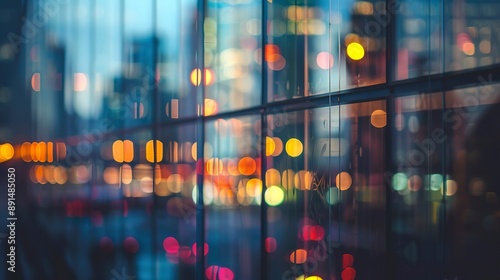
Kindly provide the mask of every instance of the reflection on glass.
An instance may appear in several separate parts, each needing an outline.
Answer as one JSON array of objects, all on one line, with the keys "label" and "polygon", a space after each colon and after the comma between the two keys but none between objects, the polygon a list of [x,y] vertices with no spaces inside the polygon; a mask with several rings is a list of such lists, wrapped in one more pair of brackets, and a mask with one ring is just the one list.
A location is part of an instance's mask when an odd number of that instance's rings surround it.
[{"label": "reflection on glass", "polygon": [[0,54],[0,167],[16,172],[16,212],[21,223],[16,229],[16,255],[22,278],[65,279],[492,279],[500,274],[500,210],[498,200],[499,86],[496,68],[498,43],[497,4],[490,1],[449,0],[443,1],[210,0],[144,1],[127,0],[25,1],[6,0],[20,20],[1,7],[3,39]]}]

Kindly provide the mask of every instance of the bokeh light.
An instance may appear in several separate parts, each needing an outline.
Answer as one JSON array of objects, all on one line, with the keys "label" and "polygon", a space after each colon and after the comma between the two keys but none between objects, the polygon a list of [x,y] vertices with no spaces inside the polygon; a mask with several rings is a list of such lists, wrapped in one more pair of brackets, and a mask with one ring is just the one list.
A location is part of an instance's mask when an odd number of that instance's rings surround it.
[{"label": "bokeh light", "polygon": [[392,180],[392,186],[394,190],[398,191],[402,191],[406,189],[408,185],[408,179],[406,174],[404,173],[397,173],[393,175]]},{"label": "bokeh light", "polygon": [[330,205],[334,205],[339,202],[339,192],[338,188],[329,188],[327,192],[326,193],[326,199],[327,201]]},{"label": "bokeh light", "polygon": [[412,175],[408,180],[408,189],[415,192],[419,190],[422,186],[422,179],[417,175]]},{"label": "bokeh light", "polygon": [[290,138],[286,143],[285,149],[288,155],[292,157],[297,157],[301,155],[303,151],[303,145],[301,141],[295,138]]},{"label": "bokeh light", "polygon": [[276,251],[277,247],[277,242],[275,238],[271,237],[267,237],[265,240],[265,249],[267,253],[271,253],[275,251]]},{"label": "bokeh light", "polygon": [[206,98],[204,102],[204,116],[208,116],[215,115],[218,111],[218,106],[216,101],[212,99]]},{"label": "bokeh light", "polygon": [[[203,253],[205,257],[209,252],[209,245],[206,243],[204,243],[203,249]],[[197,255],[197,246],[196,241],[192,246],[192,251],[195,256]]]},{"label": "bokeh light", "polygon": [[12,159],[14,156],[14,148],[10,143],[7,143],[0,145],[0,162],[3,162]]},{"label": "bokeh light", "polygon": [[365,51],[362,45],[356,42],[351,42],[347,47],[347,55],[353,60],[360,60],[364,57],[365,53]]},{"label": "bokeh light", "polygon": [[180,247],[178,241],[173,237],[168,237],[163,240],[163,247],[166,252],[170,254],[174,254],[178,253]]},{"label": "bokeh light", "polygon": [[212,85],[215,79],[214,74],[214,72],[210,69],[205,69],[204,77],[202,77],[202,73],[200,69],[198,68],[194,68],[196,69],[193,69],[190,75],[190,79],[191,83],[195,86],[199,86],[201,84],[202,78],[204,81],[204,85],[207,86]]},{"label": "bokeh light", "polygon": [[243,175],[252,175],[256,170],[257,165],[254,159],[250,157],[244,157],[240,159],[238,163],[238,168],[239,172]]},{"label": "bokeh light", "polygon": [[245,191],[247,195],[253,197],[259,197],[262,191],[262,182],[260,179],[256,178],[251,178],[253,179],[248,180],[245,186]]},{"label": "bokeh light", "polygon": [[39,92],[41,88],[40,83],[41,85],[40,78],[40,73],[34,73],[32,76],[31,81],[31,85],[33,90],[37,92]]},{"label": "bokeh light", "polygon": [[292,263],[298,264],[302,264],[306,262],[307,258],[307,251],[303,249],[297,249],[291,253],[289,258]]},{"label": "bokeh light", "polygon": [[281,139],[277,137],[272,137],[273,142],[274,140],[275,147],[274,151],[271,155],[274,157],[278,156],[282,153],[283,149],[283,143]]},{"label": "bokeh light", "polygon": [[324,279],[318,276],[310,276],[304,279],[307,280],[322,280]]},{"label": "bokeh light", "polygon": [[265,174],[266,182],[266,186],[270,186],[274,185],[278,186],[281,185],[281,176],[280,172],[277,169],[271,168],[267,170]]},{"label": "bokeh light", "polygon": [[266,156],[271,156],[274,152],[276,148],[276,145],[273,139],[273,138],[266,136],[266,143],[265,141],[266,149],[265,147],[266,152]]},{"label": "bokeh light", "polygon": [[352,184],[352,179],[349,173],[345,172],[340,172],[336,177],[336,187],[343,191],[344,191],[350,188]]},{"label": "bokeh light", "polygon": [[301,170],[295,174],[294,179],[294,187],[300,190],[310,190],[313,180],[313,173],[309,171]]},{"label": "bokeh light", "polygon": [[136,253],[139,249],[139,244],[135,238],[133,237],[127,237],[126,239],[125,237],[123,244],[125,251],[127,251],[129,253]]},{"label": "bokeh light", "polygon": [[277,206],[281,204],[283,202],[284,198],[284,192],[280,187],[276,186],[271,186],[265,190],[265,201],[268,205],[273,206]]},{"label": "bokeh light", "polygon": [[333,67],[334,59],[332,55],[330,53],[326,52],[320,52],[316,57],[316,61],[318,65],[320,68],[325,70],[329,69]]},{"label": "bokeh light", "polygon": [[295,179],[295,173],[292,169],[288,169],[283,171],[281,182],[282,182],[282,186],[286,189],[290,189],[294,187]]},{"label": "bokeh light", "polygon": [[84,73],[75,73],[74,76],[74,91],[77,92],[84,91],[87,89],[88,85],[88,79],[86,74]]},{"label": "bokeh light", "polygon": [[372,112],[371,117],[371,123],[374,127],[378,128],[382,128],[386,126],[387,122],[387,115],[385,111],[380,109]]},{"label": "bokeh light", "polygon": [[[448,179],[450,180],[446,180],[446,196],[452,196],[457,192],[458,188],[458,186],[455,180],[452,180]],[[441,193],[444,194],[444,184],[442,184],[441,187]]]},{"label": "bokeh light", "polygon": [[163,144],[160,140],[156,140],[156,146],[155,148],[153,144],[153,140],[149,140],[146,144],[146,160],[152,163],[155,162],[155,149],[156,147],[156,162],[161,162],[163,159]]}]

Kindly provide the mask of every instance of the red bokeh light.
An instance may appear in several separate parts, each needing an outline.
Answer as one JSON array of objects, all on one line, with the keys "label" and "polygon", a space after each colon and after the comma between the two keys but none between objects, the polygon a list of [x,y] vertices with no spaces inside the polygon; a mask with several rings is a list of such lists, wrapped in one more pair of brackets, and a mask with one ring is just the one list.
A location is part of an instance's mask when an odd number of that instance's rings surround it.
[{"label": "red bokeh light", "polygon": [[99,244],[101,251],[108,252],[108,253],[113,251],[113,241],[108,237],[102,237],[100,240]]},{"label": "red bokeh light", "polygon": [[[209,251],[209,247],[207,243],[204,243],[204,249],[203,247],[204,256],[206,256],[207,255]],[[192,251],[195,256],[197,255],[197,248],[196,241],[192,246]]]},{"label": "red bokeh light", "polygon": [[265,239],[265,248],[266,252],[270,253],[275,251],[277,248],[277,243],[276,239],[272,237],[269,237]]},{"label": "red bokeh light", "polygon": [[342,259],[342,265],[343,269],[345,269],[349,267],[353,266],[353,264],[354,260],[353,255],[349,254],[343,254]]},{"label": "red bokeh light", "polygon": [[172,254],[176,254],[179,250],[180,247],[178,241],[173,237],[168,237],[164,239],[163,243],[163,247],[167,253]]},{"label": "red bokeh light", "polygon": [[134,237],[126,237],[124,241],[124,247],[125,251],[129,252],[130,253],[134,253],[138,251],[139,247],[139,245],[137,241]]}]

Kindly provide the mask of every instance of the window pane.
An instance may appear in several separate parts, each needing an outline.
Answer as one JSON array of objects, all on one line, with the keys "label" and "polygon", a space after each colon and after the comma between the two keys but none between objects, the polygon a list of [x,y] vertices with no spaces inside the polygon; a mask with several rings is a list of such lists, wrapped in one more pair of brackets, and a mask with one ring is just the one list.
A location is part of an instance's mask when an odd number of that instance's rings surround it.
[{"label": "window pane", "polygon": [[450,71],[466,69],[483,66],[491,65],[500,62],[500,32],[498,28],[500,22],[499,18],[500,14],[500,4],[495,1],[453,1],[449,0],[445,2],[446,7],[445,11],[446,57],[446,63],[445,70]]},{"label": "window pane", "polygon": [[394,70],[394,77],[396,80],[412,78],[426,75],[439,73],[443,71],[443,62],[442,58],[443,48],[443,34],[442,30],[443,14],[442,4],[438,1],[427,1],[419,0],[415,1],[403,0],[401,1],[395,1],[390,11],[388,20],[394,20],[396,36],[396,51],[393,55],[396,62]]},{"label": "window pane", "polygon": [[260,246],[261,242],[260,237],[261,224],[260,219],[261,191],[262,193],[260,146],[260,119],[257,115],[238,118],[220,119],[206,123],[206,140],[204,147],[205,168],[204,173],[203,196],[205,207],[205,238],[209,248],[209,252],[206,257],[204,271],[207,278],[218,279],[254,279],[259,277],[261,256]]}]

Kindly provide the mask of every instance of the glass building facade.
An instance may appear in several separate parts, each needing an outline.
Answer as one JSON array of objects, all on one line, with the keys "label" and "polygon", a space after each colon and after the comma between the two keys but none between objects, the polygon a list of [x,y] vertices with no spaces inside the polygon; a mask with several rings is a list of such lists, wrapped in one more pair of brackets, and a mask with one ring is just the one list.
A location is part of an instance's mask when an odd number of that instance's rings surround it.
[{"label": "glass building facade", "polygon": [[[372,279],[500,279],[500,2],[493,0],[37,0],[20,1],[6,0],[1,4],[0,45],[0,121],[1,219],[17,218],[15,232],[15,272],[11,272],[11,228],[0,230],[2,257],[0,279],[9,279],[288,279],[323,280]],[[16,174],[15,192],[7,183],[11,173]]]}]

